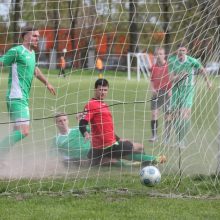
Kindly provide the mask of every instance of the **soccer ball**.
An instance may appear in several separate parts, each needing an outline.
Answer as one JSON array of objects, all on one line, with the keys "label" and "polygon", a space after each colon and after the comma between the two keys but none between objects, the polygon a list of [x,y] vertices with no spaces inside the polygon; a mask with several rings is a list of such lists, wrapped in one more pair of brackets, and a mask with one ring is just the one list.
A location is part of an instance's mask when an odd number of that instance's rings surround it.
[{"label": "soccer ball", "polygon": [[140,172],[140,180],[143,185],[148,186],[154,186],[154,185],[159,183],[161,179],[161,174],[159,170],[159,169],[154,166],[147,166],[143,168]]}]

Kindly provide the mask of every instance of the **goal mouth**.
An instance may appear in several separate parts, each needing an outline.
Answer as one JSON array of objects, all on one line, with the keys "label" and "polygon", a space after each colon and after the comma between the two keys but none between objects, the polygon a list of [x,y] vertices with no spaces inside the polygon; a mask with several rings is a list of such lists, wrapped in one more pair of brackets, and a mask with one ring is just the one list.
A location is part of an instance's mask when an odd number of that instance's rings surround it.
[{"label": "goal mouth", "polygon": [[[1,106],[0,121],[0,179],[1,193],[29,192],[64,193],[79,191],[117,193],[140,194],[145,192],[150,196],[149,189],[140,184],[139,173],[145,164],[157,166],[161,174],[161,181],[153,189],[152,196],[165,196],[169,195],[204,198],[208,195],[219,195],[220,150],[219,129],[219,81],[220,61],[219,4],[218,0],[200,1],[119,1],[91,0],[55,1],[13,1],[16,3],[1,3],[0,10],[0,63],[4,63],[0,71],[0,102]],[[129,141],[137,148],[127,156],[122,146],[122,155],[114,160],[93,165],[87,155],[94,142],[94,132],[98,130],[93,123],[99,123],[99,132],[95,134],[100,137],[103,143],[111,143],[103,148],[117,145],[119,140]],[[107,92],[95,90],[96,79],[107,79],[109,83],[106,100],[97,100],[97,94]],[[90,136],[85,140],[79,127],[79,121],[86,118],[89,125]],[[187,48],[185,59],[179,59],[178,47]],[[87,111],[89,99],[98,101],[94,108]],[[29,31],[22,37],[22,31],[27,26],[32,26],[33,30]],[[109,133],[114,133],[119,137],[106,141]],[[160,65],[160,55],[165,57],[166,65]],[[59,111],[62,120],[58,122],[54,117]],[[39,33],[40,37],[30,35],[36,29]],[[160,48],[164,49],[164,54],[157,53]],[[98,115],[98,122],[90,121]],[[38,41],[38,48],[34,48],[36,41]],[[110,125],[104,132],[106,124]],[[36,69],[42,70],[42,75]]]}]

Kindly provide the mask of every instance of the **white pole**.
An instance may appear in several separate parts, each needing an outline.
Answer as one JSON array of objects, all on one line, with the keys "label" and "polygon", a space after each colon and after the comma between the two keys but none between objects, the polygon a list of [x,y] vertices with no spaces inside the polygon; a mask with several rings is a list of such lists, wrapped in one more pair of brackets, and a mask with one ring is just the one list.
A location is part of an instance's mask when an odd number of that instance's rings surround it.
[{"label": "white pole", "polygon": [[141,55],[137,54],[137,81],[140,81],[140,56]]},{"label": "white pole", "polygon": [[218,148],[217,161],[217,165],[216,174],[219,175],[220,175],[220,87],[217,89],[219,90],[218,93],[219,94],[218,97]]},{"label": "white pole", "polygon": [[143,75],[146,81],[147,77],[147,72],[146,74],[147,68],[145,58],[145,54],[141,53],[139,53],[140,65],[140,69],[143,74]]},{"label": "white pole", "polygon": [[127,68],[128,80],[131,80],[131,68],[130,57],[130,53],[128,53],[127,56]]}]

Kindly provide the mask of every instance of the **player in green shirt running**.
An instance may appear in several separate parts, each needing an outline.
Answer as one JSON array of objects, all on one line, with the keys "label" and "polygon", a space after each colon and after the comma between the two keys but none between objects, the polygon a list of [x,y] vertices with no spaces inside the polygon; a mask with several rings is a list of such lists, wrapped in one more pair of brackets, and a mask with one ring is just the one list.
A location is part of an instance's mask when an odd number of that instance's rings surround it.
[{"label": "player in green shirt running", "polygon": [[175,122],[174,124],[176,133],[178,136],[178,141],[179,147],[185,148],[185,137],[188,130],[190,122],[191,110],[193,103],[193,98],[195,93],[194,78],[195,74],[194,73],[196,70],[203,75],[206,81],[209,89],[211,88],[211,84],[207,77],[206,70],[198,60],[194,58],[187,55],[187,48],[180,46],[177,51],[177,55],[169,58],[169,70],[170,78],[173,83],[171,103],[171,108],[173,112],[173,118]]},{"label": "player in green shirt running", "polygon": [[10,147],[28,135],[29,131],[29,123],[30,119],[29,110],[29,98],[32,81],[34,75],[42,82],[53,95],[55,95],[55,90],[51,84],[49,83],[40,70],[36,65],[35,54],[34,49],[36,49],[38,45],[39,37],[39,32],[36,28],[30,27],[26,27],[21,34],[23,41],[22,45],[17,46],[13,47],[6,52],[0,59],[0,66],[8,66],[10,70],[9,74],[8,83],[8,88],[6,97],[7,107],[10,114],[10,119],[14,125],[12,133],[1,141],[0,142],[0,156],[9,151]]}]

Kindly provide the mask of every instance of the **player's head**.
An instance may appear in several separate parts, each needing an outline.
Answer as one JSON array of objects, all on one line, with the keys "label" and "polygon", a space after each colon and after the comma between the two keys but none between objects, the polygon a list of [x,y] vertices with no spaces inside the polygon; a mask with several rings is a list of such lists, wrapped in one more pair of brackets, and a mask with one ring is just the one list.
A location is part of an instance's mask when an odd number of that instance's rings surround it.
[{"label": "player's head", "polygon": [[66,113],[60,112],[62,113],[57,113],[55,116],[55,122],[58,129],[61,134],[64,134],[68,132],[69,128],[69,121]]},{"label": "player's head", "polygon": [[185,58],[185,57],[187,53],[187,48],[184,46],[180,45],[177,50],[177,55],[180,60],[186,59]]},{"label": "player's head", "polygon": [[105,79],[98,79],[95,83],[95,98],[101,100],[103,100],[107,95],[109,87],[109,84],[107,80]]},{"label": "player's head", "polygon": [[23,40],[23,44],[29,48],[36,48],[38,47],[39,37],[40,36],[39,33],[38,29],[34,27],[28,27],[30,26],[23,28],[21,35],[21,36]]},{"label": "player's head", "polygon": [[156,62],[159,63],[163,64],[165,61],[165,57],[166,57],[165,53],[165,49],[161,47],[157,47],[159,48],[156,48],[155,52]]}]

